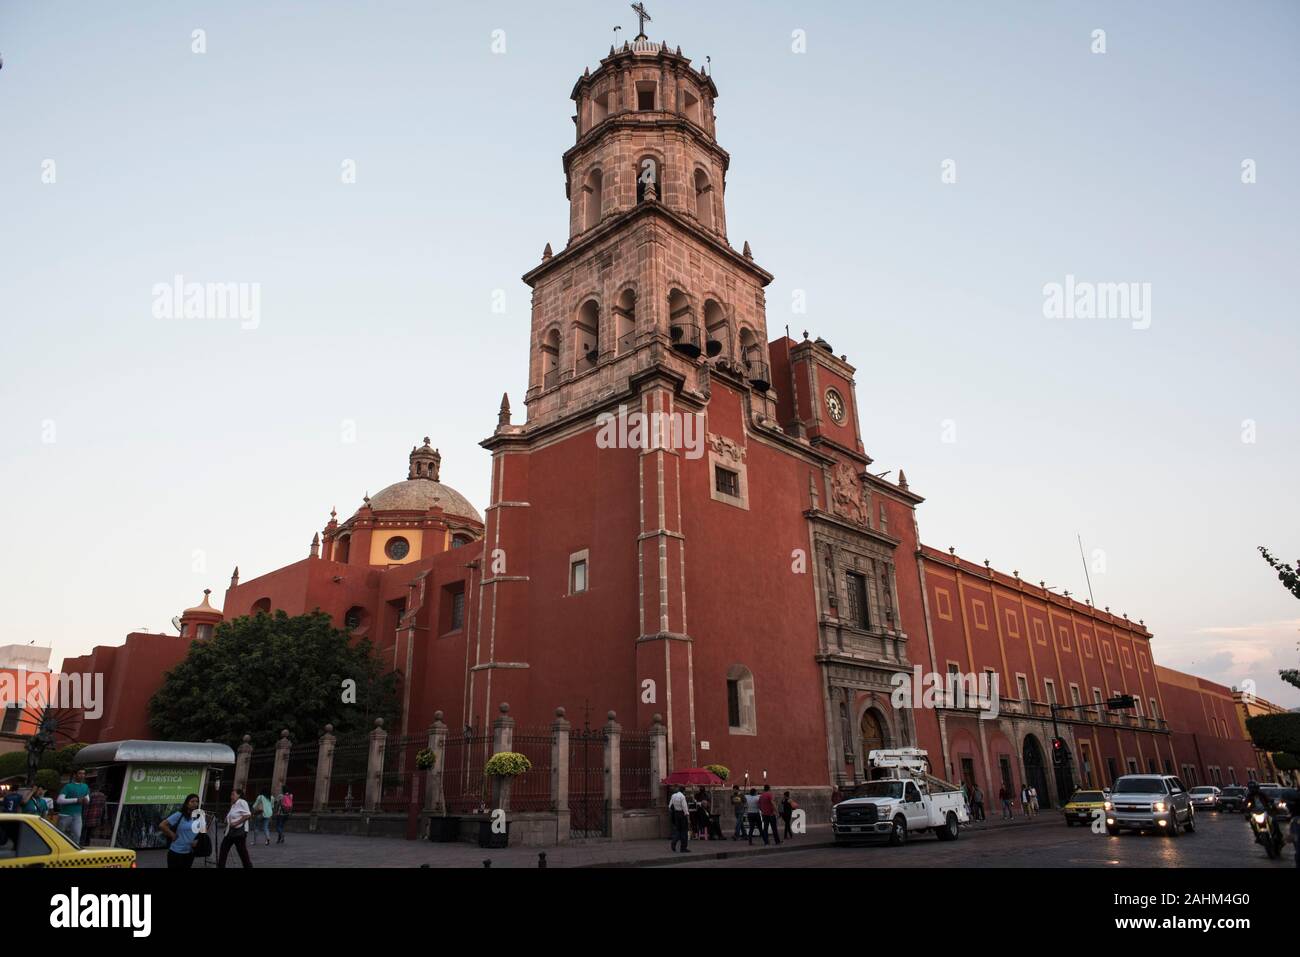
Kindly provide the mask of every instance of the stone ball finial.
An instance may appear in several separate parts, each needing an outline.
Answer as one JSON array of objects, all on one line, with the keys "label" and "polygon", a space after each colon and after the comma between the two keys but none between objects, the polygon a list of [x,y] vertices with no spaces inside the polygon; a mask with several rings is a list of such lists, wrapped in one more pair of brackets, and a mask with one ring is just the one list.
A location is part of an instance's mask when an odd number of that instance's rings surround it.
[{"label": "stone ball finial", "polygon": [[506,702],[501,702],[499,706],[499,712],[503,715],[508,714],[510,710],[510,705]]},{"label": "stone ball finial", "polygon": [[566,714],[566,710],[563,706],[555,707],[554,714],[556,718],[564,718]]},{"label": "stone ball finial", "polygon": [[251,740],[251,734],[245,734],[242,738],[242,743],[249,743]]},{"label": "stone ball finial", "polygon": [[328,723],[324,726],[324,730],[326,734],[331,734],[334,729],[333,723]]},{"label": "stone ball finial", "polygon": [[376,729],[380,729],[383,727],[384,721],[383,717],[379,717],[375,719],[374,725]]},{"label": "stone ball finial", "polygon": [[290,737],[290,733],[288,729],[282,729],[280,736],[281,740]]},{"label": "stone ball finial", "polygon": [[616,712],[612,709],[607,712],[607,719],[611,721],[616,720]]},{"label": "stone ball finial", "polygon": [[652,715],[652,723],[659,724],[663,722],[662,714],[657,712]]},{"label": "stone ball finial", "polygon": [[444,712],[440,710],[436,710],[434,716],[435,721],[442,721],[444,717]]}]

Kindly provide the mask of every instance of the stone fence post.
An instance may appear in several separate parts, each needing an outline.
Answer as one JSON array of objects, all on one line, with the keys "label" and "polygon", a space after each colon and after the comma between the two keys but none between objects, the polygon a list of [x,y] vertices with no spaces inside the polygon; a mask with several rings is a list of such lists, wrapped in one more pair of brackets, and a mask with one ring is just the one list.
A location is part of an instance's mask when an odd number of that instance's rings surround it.
[{"label": "stone fence post", "polygon": [[[510,708],[509,703],[503,702],[499,706],[499,714],[493,723],[493,754],[511,751],[513,743],[513,732],[516,722],[509,714]],[[493,777],[493,808],[508,811],[511,777]]]},{"label": "stone fence post", "polygon": [[566,713],[564,707],[557,707],[552,725],[551,780],[550,792],[551,800],[557,816],[557,843],[567,843],[571,825],[569,799],[570,722],[566,719]]},{"label": "stone fence post", "polygon": [[384,764],[387,733],[383,728],[383,718],[375,718],[375,728],[369,733],[369,748],[364,806],[366,811],[374,811],[378,809],[382,791],[382,777]]},{"label": "stone fence post", "polygon": [[324,729],[324,733],[319,737],[317,767],[313,807],[314,811],[323,811],[327,805],[332,775],[332,768],[336,739],[333,733],[333,724],[327,724]]},{"label": "stone fence post", "polygon": [[607,722],[604,728],[605,736],[605,796],[608,809],[612,818],[615,812],[621,809],[621,727],[616,720],[616,711],[610,710],[607,714]]},{"label": "stone fence post", "polygon": [[428,748],[434,755],[434,765],[427,771],[425,808],[436,813],[445,814],[446,808],[445,801],[444,780],[447,732],[447,727],[443,720],[443,711],[435,711],[434,720],[428,730]]},{"label": "stone fence post", "polygon": [[237,750],[237,754],[234,777],[232,786],[242,792],[246,789],[253,748],[251,744],[251,735],[245,734],[240,745]]},{"label": "stone fence post", "polygon": [[292,745],[288,729],[283,729],[277,742],[274,760],[273,772],[270,795],[274,796],[282,793],[283,788],[287,775],[289,756]]},{"label": "stone fence post", "polygon": [[651,742],[651,753],[650,757],[651,767],[651,807],[659,808],[664,800],[663,783],[668,774],[667,755],[667,732],[660,713],[655,713],[652,717],[652,726],[650,730]]}]

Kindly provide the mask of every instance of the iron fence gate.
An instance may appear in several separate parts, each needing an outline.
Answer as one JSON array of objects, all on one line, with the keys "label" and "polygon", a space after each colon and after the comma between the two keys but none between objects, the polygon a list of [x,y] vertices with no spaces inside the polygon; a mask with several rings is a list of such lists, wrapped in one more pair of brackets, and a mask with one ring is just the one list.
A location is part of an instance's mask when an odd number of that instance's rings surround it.
[{"label": "iron fence gate", "polygon": [[605,752],[606,737],[603,730],[586,727],[570,734],[569,787],[570,837],[603,837],[608,835],[608,817],[605,796]]},{"label": "iron fence gate", "polygon": [[654,783],[652,779],[652,760],[653,738],[648,732],[624,732],[620,744],[620,784],[621,806],[626,809],[644,809],[651,805],[652,790]]},{"label": "iron fence gate", "polygon": [[445,760],[443,766],[443,789],[447,815],[460,815],[486,812],[491,798],[484,767],[492,748],[492,735],[475,732],[471,729],[460,735],[447,734],[445,744]]}]

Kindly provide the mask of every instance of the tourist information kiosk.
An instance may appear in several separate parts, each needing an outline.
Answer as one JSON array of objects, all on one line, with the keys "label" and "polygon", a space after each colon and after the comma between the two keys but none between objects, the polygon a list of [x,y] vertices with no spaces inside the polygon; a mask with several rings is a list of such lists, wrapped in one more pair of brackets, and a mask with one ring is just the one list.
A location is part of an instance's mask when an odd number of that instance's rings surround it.
[{"label": "tourist information kiosk", "polygon": [[203,809],[215,812],[224,796],[219,793],[221,779],[233,780],[234,751],[227,745],[210,743],[129,740],[88,745],[74,757],[74,769],[85,769],[92,780],[92,792],[102,789],[107,799],[101,824],[88,835],[83,832],[83,842],[136,849],[162,848],[168,844],[165,836],[158,828],[159,821],[180,807],[188,794],[200,794]]}]

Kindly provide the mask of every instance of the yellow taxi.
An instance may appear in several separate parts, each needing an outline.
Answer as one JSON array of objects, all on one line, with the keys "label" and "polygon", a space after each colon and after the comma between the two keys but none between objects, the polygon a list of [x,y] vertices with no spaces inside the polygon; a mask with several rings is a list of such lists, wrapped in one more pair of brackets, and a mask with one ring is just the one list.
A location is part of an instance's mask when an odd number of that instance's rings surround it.
[{"label": "yellow taxi", "polygon": [[0,869],[25,867],[50,868],[136,868],[136,851],[119,848],[81,848],[49,821],[36,815],[0,813]]},{"label": "yellow taxi", "polygon": [[1077,823],[1087,825],[1092,823],[1098,812],[1104,812],[1105,794],[1100,790],[1076,790],[1062,810],[1067,826],[1073,826]]}]

